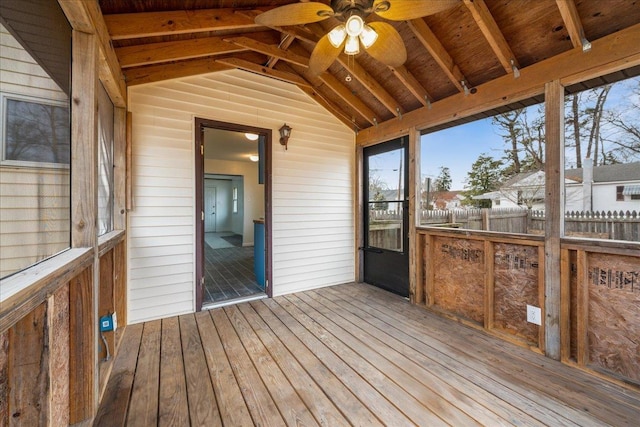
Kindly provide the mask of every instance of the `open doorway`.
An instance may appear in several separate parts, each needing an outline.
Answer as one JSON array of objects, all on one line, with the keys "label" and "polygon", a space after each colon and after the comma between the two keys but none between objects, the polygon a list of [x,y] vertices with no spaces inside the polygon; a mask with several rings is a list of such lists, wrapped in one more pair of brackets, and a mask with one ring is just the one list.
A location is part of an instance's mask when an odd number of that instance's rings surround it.
[{"label": "open doorway", "polygon": [[197,253],[196,260],[197,282],[196,291],[198,310],[270,295],[269,283],[270,271],[270,244],[269,179],[271,130],[200,119],[196,119],[196,241]]}]

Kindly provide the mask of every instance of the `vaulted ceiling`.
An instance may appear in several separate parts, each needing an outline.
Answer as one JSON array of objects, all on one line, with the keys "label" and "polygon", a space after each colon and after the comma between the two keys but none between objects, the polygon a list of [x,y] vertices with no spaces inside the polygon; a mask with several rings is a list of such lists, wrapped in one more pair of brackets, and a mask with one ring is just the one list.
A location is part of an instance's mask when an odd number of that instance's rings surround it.
[{"label": "vaulted ceiling", "polygon": [[368,128],[460,93],[473,93],[475,87],[510,74],[516,78],[518,71],[573,49],[588,51],[588,43],[640,23],[640,0],[461,0],[454,7],[427,17],[400,22],[389,21],[401,35],[409,56],[404,65],[393,67],[382,64],[363,51],[354,57],[342,54],[322,75],[312,75],[308,69],[309,57],[317,41],[339,22],[334,18],[301,26],[269,28],[257,25],[253,19],[260,13],[298,0],[98,0],[127,86],[237,68],[291,82],[310,95],[342,121],[357,130]]}]

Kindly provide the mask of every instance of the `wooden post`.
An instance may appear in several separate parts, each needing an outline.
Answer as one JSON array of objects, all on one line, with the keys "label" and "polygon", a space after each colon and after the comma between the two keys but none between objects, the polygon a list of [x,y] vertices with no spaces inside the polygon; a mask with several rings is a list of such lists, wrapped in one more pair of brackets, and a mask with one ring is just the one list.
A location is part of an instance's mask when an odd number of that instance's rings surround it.
[{"label": "wooden post", "polygon": [[125,108],[115,108],[114,111],[114,207],[114,230],[122,230],[126,229],[126,183],[127,161],[126,157],[127,143],[127,114]]},{"label": "wooden post", "polygon": [[545,352],[548,357],[560,361],[561,353],[560,331],[561,293],[561,276],[560,272],[561,262],[560,239],[563,227],[564,193],[564,88],[558,79],[545,85],[545,131],[546,135],[545,154],[545,252],[544,267],[545,277],[544,281],[545,293],[544,307],[545,319]]},{"label": "wooden post", "polygon": [[364,247],[364,207],[366,203],[364,199],[363,186],[364,179],[363,174],[363,147],[356,147],[356,155],[355,186],[354,193],[356,196],[356,213],[355,217],[356,235],[356,264],[355,268],[356,274],[356,282],[362,282],[364,279],[364,252],[358,248]]},{"label": "wooden post", "polygon": [[417,249],[418,242],[416,230],[419,203],[416,202],[416,198],[419,193],[419,181],[420,177],[419,160],[420,152],[419,148],[420,140],[420,133],[414,128],[409,133],[409,145],[408,150],[409,154],[408,165],[409,180],[408,185],[408,222],[409,246],[408,250],[409,254],[409,294],[411,303],[420,303],[422,299],[421,287],[418,278],[419,269],[416,264],[421,261],[416,258],[419,252]]},{"label": "wooden post", "polygon": [[484,242],[484,249],[485,291],[484,325],[485,329],[490,330],[494,328],[495,294],[494,286],[495,284],[495,262],[494,243],[487,239]]},{"label": "wooden post", "polygon": [[70,391],[70,423],[76,423],[94,416],[97,406],[97,323],[96,319],[97,305],[97,291],[99,268],[97,230],[96,224],[97,214],[98,150],[98,118],[97,114],[98,62],[99,55],[96,35],[73,31],[72,98],[72,115],[71,144],[72,156],[71,235],[72,247],[93,247],[94,257],[93,268],[80,275],[70,288],[71,312],[70,328],[72,339],[70,345],[70,363],[71,368]]}]

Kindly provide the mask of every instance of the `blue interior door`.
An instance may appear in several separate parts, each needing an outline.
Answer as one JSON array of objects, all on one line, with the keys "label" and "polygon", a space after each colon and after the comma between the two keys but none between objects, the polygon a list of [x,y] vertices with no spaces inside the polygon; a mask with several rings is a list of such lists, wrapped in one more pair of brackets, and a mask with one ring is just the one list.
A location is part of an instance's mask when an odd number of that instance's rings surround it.
[{"label": "blue interior door", "polygon": [[365,282],[382,288],[406,297],[409,295],[408,217],[408,171],[406,166],[408,155],[408,139],[404,137],[364,149],[363,190],[365,200],[364,207],[364,241],[363,254]]}]

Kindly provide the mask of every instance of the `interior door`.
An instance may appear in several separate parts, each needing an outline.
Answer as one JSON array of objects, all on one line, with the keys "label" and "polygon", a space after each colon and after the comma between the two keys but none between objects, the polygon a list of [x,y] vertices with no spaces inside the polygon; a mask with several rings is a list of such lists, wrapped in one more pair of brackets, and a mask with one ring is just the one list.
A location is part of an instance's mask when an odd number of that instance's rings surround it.
[{"label": "interior door", "polygon": [[217,190],[215,186],[212,186],[209,180],[205,180],[204,205],[205,208],[204,213],[205,220],[204,229],[205,233],[208,232],[217,232],[216,223],[216,210]]},{"label": "interior door", "polygon": [[363,253],[364,281],[368,283],[407,297],[409,293],[408,214],[408,171],[406,166],[408,155],[408,138],[404,137],[392,141],[365,148],[363,161],[364,225],[364,242]]}]

